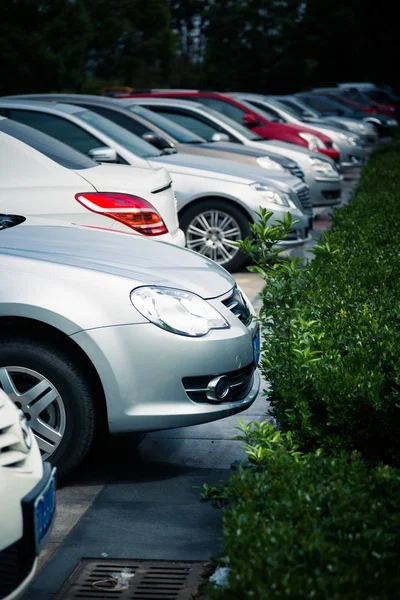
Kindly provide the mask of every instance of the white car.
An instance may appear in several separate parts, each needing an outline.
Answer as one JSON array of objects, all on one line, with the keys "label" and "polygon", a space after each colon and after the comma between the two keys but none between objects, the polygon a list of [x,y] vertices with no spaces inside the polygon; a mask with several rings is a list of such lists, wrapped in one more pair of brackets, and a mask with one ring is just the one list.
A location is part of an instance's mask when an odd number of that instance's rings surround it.
[{"label": "white car", "polygon": [[[0,599],[5,600],[16,600],[23,595],[35,573],[38,555],[51,529],[55,514],[55,471],[49,463],[43,464],[38,446],[23,414],[9,397],[0,389]],[[5,372],[0,370],[0,385]]]},{"label": "white car", "polygon": [[102,165],[47,135],[17,122],[0,117],[0,144],[2,150],[0,160],[0,212],[17,212],[21,214],[45,217],[82,225],[101,227],[127,233],[142,234],[155,240],[168,242],[183,247],[185,243],[185,235],[179,227],[176,204],[170,175],[165,168],[154,169],[134,167],[126,165]]}]

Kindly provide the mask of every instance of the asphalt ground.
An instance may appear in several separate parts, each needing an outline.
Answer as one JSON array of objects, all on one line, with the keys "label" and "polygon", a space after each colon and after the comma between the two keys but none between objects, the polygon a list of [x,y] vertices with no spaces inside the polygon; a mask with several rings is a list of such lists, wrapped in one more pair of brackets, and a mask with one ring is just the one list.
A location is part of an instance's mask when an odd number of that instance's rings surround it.
[{"label": "asphalt ground", "polygon": [[[241,443],[231,439],[236,434],[237,416],[197,426],[150,433],[137,447],[127,439],[113,438],[92,453],[70,480],[59,487],[57,494],[57,516],[49,542],[40,556],[38,574],[23,600],[50,600],[83,557],[102,558],[127,558],[161,560],[208,560],[210,556],[218,553],[222,540],[221,513],[207,504],[200,503],[199,488],[204,483],[212,484],[229,478],[232,463],[245,458]],[[310,251],[322,232],[329,228],[331,208],[316,208],[317,217],[311,240],[302,246],[288,251],[293,256],[301,256],[311,260]],[[235,274],[235,278],[258,310],[260,306],[259,296],[263,283],[258,275],[243,271]],[[266,420],[268,406],[264,392],[267,386],[263,383],[259,396],[251,407],[240,415],[244,422]],[[358,182],[360,170],[355,168],[345,179],[342,204],[348,202]]]}]

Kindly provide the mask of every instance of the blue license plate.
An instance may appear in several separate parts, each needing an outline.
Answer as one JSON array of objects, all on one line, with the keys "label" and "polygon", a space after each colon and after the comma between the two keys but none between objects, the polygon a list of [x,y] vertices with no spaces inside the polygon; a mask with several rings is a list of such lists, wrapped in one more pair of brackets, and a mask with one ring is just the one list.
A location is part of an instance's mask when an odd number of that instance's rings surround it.
[{"label": "blue license plate", "polygon": [[36,550],[39,551],[43,541],[52,525],[55,513],[56,502],[55,498],[56,486],[55,469],[53,469],[47,482],[41,492],[34,501],[34,511],[33,515],[34,519],[34,534]]},{"label": "blue license plate", "polygon": [[260,357],[261,344],[260,339],[260,328],[261,327],[257,326],[256,330],[253,334],[253,349],[255,367],[256,365],[257,367]]}]

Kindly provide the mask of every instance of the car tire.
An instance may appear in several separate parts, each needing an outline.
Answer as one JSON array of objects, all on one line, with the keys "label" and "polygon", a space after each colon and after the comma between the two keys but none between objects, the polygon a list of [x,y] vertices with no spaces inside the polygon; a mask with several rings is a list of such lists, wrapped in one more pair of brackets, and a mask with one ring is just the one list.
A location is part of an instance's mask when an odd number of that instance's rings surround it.
[{"label": "car tire", "polygon": [[233,241],[242,240],[251,235],[249,219],[241,209],[232,202],[219,199],[208,199],[189,206],[186,210],[182,211],[180,217],[180,225],[186,236],[186,244],[187,248],[194,250],[213,260],[231,272],[236,271],[246,263],[246,256],[232,245]]},{"label": "car tire", "polygon": [[0,385],[16,404],[24,412],[36,438],[44,458],[57,467],[59,476],[64,476],[72,471],[83,459],[91,446],[95,431],[95,402],[94,387],[90,379],[72,356],[63,349],[49,342],[20,337],[14,338],[8,337],[0,341]]}]

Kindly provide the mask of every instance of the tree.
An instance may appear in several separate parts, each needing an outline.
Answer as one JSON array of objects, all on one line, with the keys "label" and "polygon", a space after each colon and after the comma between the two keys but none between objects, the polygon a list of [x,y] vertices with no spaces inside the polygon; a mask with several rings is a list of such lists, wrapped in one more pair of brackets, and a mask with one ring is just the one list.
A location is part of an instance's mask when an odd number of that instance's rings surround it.
[{"label": "tree", "polygon": [[173,54],[173,36],[171,28],[171,19],[167,0],[85,0],[91,15],[95,33],[89,56],[89,69],[96,76],[109,81],[115,81],[138,88],[143,87],[166,84],[169,76]]},{"label": "tree", "polygon": [[213,3],[208,12],[209,22],[207,29],[207,46],[205,58],[205,75],[211,86],[229,90],[263,92],[285,91],[298,84],[306,67],[301,53],[302,40],[299,27],[304,3],[298,0],[222,0]]},{"label": "tree", "polygon": [[59,91],[65,89],[79,91],[85,76],[85,66],[91,35],[90,21],[83,0],[2,0],[0,26],[0,53],[2,64],[0,86],[0,94],[31,92]]}]

